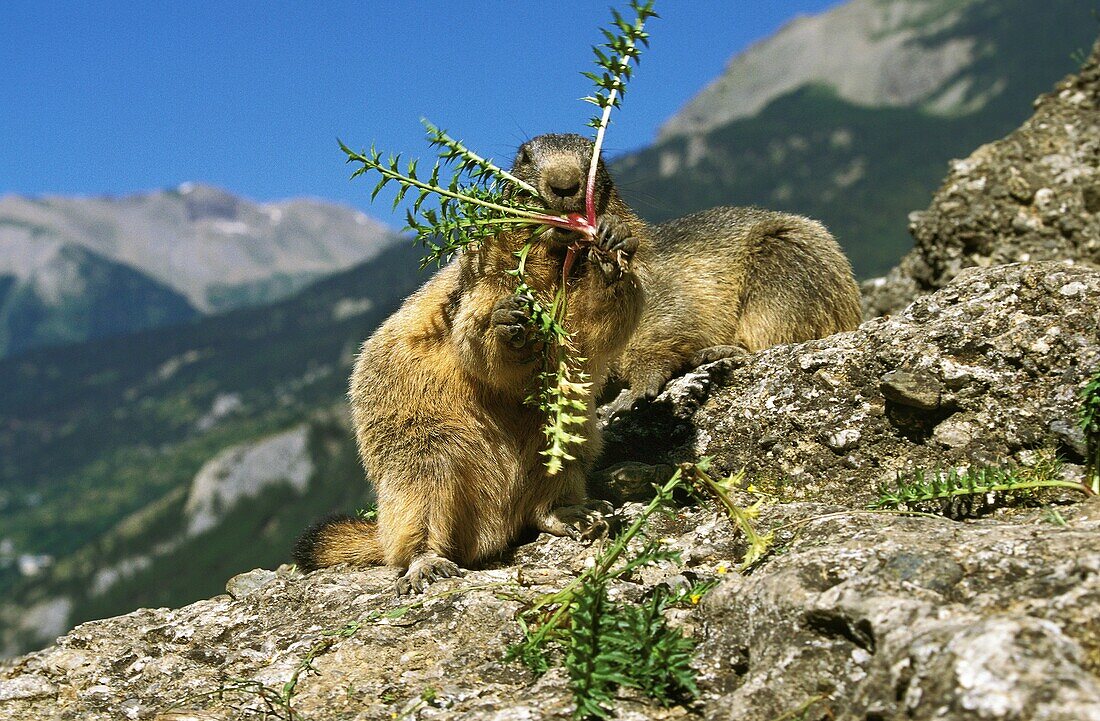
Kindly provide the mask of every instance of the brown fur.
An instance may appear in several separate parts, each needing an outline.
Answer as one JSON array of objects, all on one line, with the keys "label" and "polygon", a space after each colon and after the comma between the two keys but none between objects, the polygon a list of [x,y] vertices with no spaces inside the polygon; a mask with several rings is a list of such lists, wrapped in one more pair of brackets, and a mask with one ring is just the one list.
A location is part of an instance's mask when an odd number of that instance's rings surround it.
[{"label": "brown fur", "polygon": [[850,265],[837,242],[821,223],[800,216],[754,208],[717,207],[668,222],[653,229],[653,243],[640,249],[636,260],[648,302],[637,331],[613,366],[613,372],[630,390],[627,399],[656,395],[668,379],[692,365],[725,356],[760,350],[771,346],[813,339],[856,328],[861,318],[859,292]]},{"label": "brown fur", "polygon": [[[585,501],[584,476],[602,446],[594,422],[594,398],[588,398],[587,442],[577,449],[578,458],[556,476],[548,476],[543,468],[544,414],[524,402],[533,389],[540,366],[531,346],[517,349],[507,342],[495,314],[515,292],[516,280],[506,272],[517,267],[514,254],[528,239],[523,233],[505,232],[451,262],[415,293],[363,345],[351,378],[350,399],[361,458],[377,493],[378,525],[351,519],[320,526],[304,537],[295,559],[308,569],[344,561],[360,564],[384,563],[408,569],[403,582],[417,589],[433,577],[458,573],[453,562],[468,567],[501,552],[527,527],[571,536],[583,524],[592,522],[591,512],[580,507]],[[608,277],[586,250],[578,257],[569,282],[567,326],[595,390],[603,385],[611,359],[621,351],[642,313],[641,289],[628,263],[619,277]],[[536,185],[552,210],[580,213],[591,144],[578,136],[541,136],[520,148],[513,172]],[[526,280],[546,302],[560,283],[566,233],[553,232],[537,240],[528,257]],[[623,204],[601,164],[596,200],[600,217],[615,216],[644,245],[647,227]],[[540,185],[545,177],[582,179],[579,195],[570,187],[545,188]]]}]

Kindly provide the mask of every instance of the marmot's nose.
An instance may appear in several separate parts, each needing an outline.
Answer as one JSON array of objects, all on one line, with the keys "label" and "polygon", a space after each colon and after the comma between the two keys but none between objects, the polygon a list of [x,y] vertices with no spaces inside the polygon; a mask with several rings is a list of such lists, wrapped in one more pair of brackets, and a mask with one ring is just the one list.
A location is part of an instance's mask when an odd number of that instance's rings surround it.
[{"label": "marmot's nose", "polygon": [[561,201],[574,199],[580,196],[582,185],[582,173],[580,167],[574,162],[565,159],[556,162],[552,161],[545,170],[544,176],[546,188],[551,197],[547,201]]}]

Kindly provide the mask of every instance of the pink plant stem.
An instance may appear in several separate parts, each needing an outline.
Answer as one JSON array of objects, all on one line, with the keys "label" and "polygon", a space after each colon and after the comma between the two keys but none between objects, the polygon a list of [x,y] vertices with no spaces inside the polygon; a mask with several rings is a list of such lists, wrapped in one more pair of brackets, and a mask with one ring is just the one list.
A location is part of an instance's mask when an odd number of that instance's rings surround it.
[{"label": "pink plant stem", "polygon": [[595,141],[586,184],[586,219],[589,225],[594,229],[596,223],[594,201],[595,184],[599,160],[606,129],[609,123],[610,113],[614,104],[619,89],[613,89],[609,95],[600,120]]}]

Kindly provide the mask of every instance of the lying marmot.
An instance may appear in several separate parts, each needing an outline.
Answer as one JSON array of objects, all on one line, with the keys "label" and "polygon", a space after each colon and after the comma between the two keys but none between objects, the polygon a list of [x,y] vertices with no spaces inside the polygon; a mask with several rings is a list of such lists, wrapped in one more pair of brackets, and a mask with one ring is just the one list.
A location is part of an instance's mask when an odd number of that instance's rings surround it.
[{"label": "lying marmot", "polygon": [[856,328],[861,320],[859,292],[849,263],[835,239],[819,222],[795,215],[755,208],[718,207],[676,219],[651,229],[653,241],[640,249],[635,262],[647,297],[643,318],[623,353],[613,362],[613,375],[629,388],[615,401],[614,410],[625,408],[641,397],[654,398],[673,375],[706,362],[778,345],[814,339]]}]

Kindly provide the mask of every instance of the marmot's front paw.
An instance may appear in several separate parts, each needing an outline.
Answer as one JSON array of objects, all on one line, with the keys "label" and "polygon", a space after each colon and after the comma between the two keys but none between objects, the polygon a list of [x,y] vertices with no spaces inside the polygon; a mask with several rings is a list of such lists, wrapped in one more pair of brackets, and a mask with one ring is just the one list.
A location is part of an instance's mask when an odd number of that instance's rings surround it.
[{"label": "marmot's front paw", "polygon": [[508,295],[497,301],[491,315],[492,328],[497,337],[508,346],[518,351],[529,347],[534,340],[528,308],[528,299],[515,295]]},{"label": "marmot's front paw", "polygon": [[628,224],[616,215],[608,214],[600,218],[597,223],[595,240],[597,245],[594,254],[601,271],[609,281],[621,278],[638,248],[640,240],[633,235]]}]

